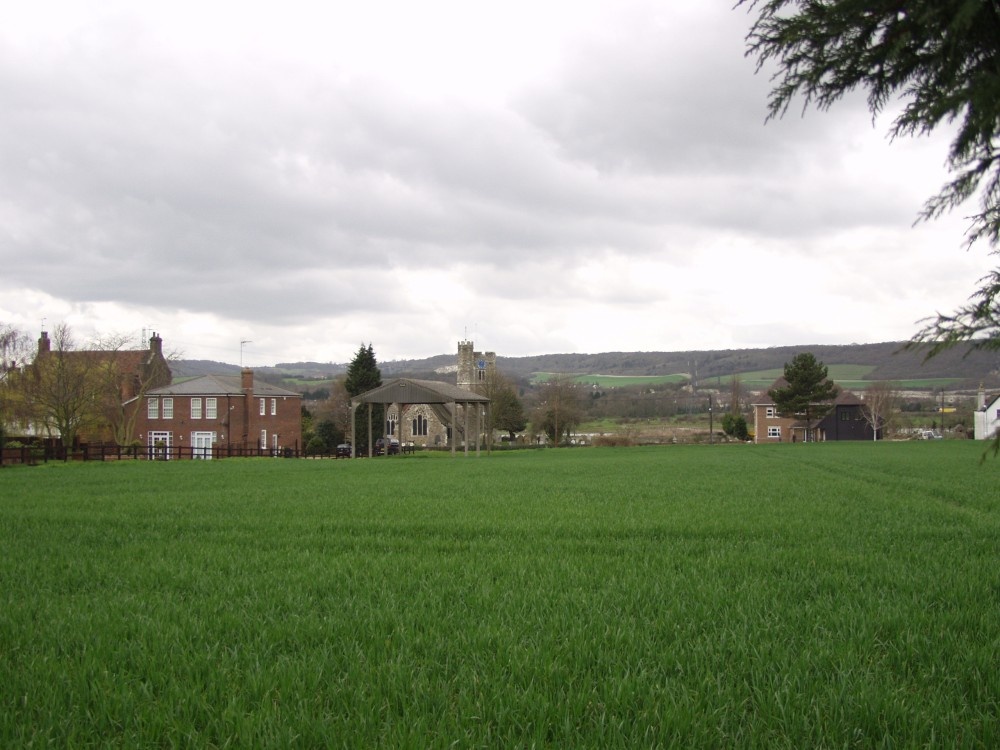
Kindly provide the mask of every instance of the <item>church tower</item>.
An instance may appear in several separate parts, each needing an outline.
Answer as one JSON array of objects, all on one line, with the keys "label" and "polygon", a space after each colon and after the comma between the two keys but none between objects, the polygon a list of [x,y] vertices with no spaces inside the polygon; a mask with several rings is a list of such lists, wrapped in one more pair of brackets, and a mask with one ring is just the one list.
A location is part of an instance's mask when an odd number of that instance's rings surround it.
[{"label": "church tower", "polygon": [[458,349],[457,385],[463,389],[472,390],[487,379],[488,373],[496,369],[496,354],[492,352],[478,352],[474,350],[474,343],[470,341],[459,341]]}]

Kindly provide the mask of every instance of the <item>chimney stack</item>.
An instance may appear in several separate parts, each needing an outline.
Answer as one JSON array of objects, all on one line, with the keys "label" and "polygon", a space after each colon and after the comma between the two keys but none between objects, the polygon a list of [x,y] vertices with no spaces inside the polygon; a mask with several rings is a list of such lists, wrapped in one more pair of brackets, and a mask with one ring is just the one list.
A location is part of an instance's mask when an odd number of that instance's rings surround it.
[{"label": "chimney stack", "polygon": [[241,372],[241,388],[247,395],[249,397],[253,395],[253,370],[250,368],[243,368]]}]

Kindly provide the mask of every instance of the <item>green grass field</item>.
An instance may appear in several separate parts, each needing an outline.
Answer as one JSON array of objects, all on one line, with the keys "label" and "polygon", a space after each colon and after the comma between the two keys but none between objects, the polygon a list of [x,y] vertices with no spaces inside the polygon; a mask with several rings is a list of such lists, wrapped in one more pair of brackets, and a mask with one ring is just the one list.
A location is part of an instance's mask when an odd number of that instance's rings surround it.
[{"label": "green grass field", "polygon": [[[865,378],[875,368],[865,365],[829,365],[827,375],[841,387],[860,394],[875,381]],[[745,387],[758,390],[770,388],[776,379],[782,376],[784,372],[782,368],[739,373],[740,383]],[[894,386],[900,390],[931,390],[937,388],[945,388],[960,381],[960,378],[914,378],[909,379],[893,381]],[[728,381],[720,382],[719,387],[723,387]]]},{"label": "green grass field", "polygon": [[[576,374],[571,376],[575,383],[598,386],[604,388],[642,386],[653,387],[658,385],[682,383],[689,379],[688,374],[677,374],[658,376],[621,376],[590,374]],[[860,394],[875,381],[864,379],[874,368],[862,365],[829,365],[828,374],[839,386]],[[783,374],[783,368],[738,373],[742,387],[758,390],[767,389]],[[898,390],[931,390],[937,388],[946,388],[960,381],[960,378],[922,378],[892,381]],[[730,387],[730,377],[702,380],[701,385],[705,387],[713,386],[724,391]],[[534,372],[533,383],[543,383],[557,376],[557,373]]]},{"label": "green grass field", "polygon": [[1000,735],[1000,460],[979,461],[983,446],[969,440],[904,443],[587,449],[514,452],[465,459],[429,454],[347,462],[273,459],[61,464],[0,470],[0,747],[667,747],[996,747]]}]

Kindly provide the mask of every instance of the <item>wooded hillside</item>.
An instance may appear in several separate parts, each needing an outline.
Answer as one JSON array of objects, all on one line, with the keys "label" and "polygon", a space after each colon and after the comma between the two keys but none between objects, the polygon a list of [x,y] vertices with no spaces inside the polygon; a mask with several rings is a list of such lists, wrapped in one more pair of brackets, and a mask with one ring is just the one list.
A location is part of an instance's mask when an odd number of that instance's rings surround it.
[{"label": "wooded hillside", "polygon": [[[854,365],[872,367],[865,380],[906,380],[928,378],[957,378],[966,387],[976,387],[981,382],[989,387],[1000,385],[1000,352],[971,352],[955,349],[925,361],[923,352],[903,349],[905,342],[885,342],[876,344],[808,345],[753,349],[671,352],[610,352],[594,354],[565,353],[520,357],[497,356],[498,367],[509,377],[526,378],[537,372],[586,374],[652,376],[684,374],[701,382],[743,373],[783,368],[797,353],[808,351],[826,365]],[[442,354],[424,359],[396,360],[379,363],[383,377],[409,376],[450,380],[453,376],[446,369],[455,364],[455,354]],[[314,380],[333,377],[345,371],[345,364],[308,362],[283,364],[255,369],[264,379],[300,378]],[[179,360],[170,364],[176,378],[203,374],[233,372],[240,369],[235,365],[199,360]]]}]

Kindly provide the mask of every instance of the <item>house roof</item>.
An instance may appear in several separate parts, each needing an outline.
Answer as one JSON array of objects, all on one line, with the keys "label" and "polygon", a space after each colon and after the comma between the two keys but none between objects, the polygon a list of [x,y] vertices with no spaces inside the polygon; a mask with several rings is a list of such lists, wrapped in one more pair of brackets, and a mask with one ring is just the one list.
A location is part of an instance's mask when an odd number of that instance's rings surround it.
[{"label": "house roof", "polygon": [[[780,388],[787,387],[788,383],[783,377],[778,377],[767,391],[762,392],[758,398],[751,403],[751,406],[769,406],[775,404],[774,400],[770,397],[768,391]],[[862,401],[852,392],[838,386],[839,390],[836,396],[832,402],[832,405],[861,405]]]},{"label": "house roof", "polygon": [[87,362],[94,364],[109,362],[115,362],[123,372],[129,373],[138,372],[142,367],[151,363],[155,354],[147,349],[131,350],[91,350],[71,350],[59,352],[43,351],[40,356],[59,356],[75,362]]},{"label": "house roof", "polygon": [[[150,390],[145,395],[154,396],[244,396],[240,376],[206,375]],[[262,397],[301,397],[300,393],[264,382],[254,381],[253,388],[253,396]]]},{"label": "house roof", "polygon": [[787,382],[783,376],[779,376],[768,388],[761,392],[751,404],[751,406],[768,406],[776,404],[770,396],[769,391],[789,386]]},{"label": "house roof", "polygon": [[406,378],[395,378],[376,388],[351,398],[352,406],[367,403],[389,404],[393,403],[412,404],[435,404],[458,403],[488,403],[490,399],[474,392],[457,386],[437,381],[421,380]]},{"label": "house roof", "polygon": [[857,395],[852,392],[845,389],[841,389],[833,401],[834,406],[839,405],[849,406],[862,405],[862,402]]}]

